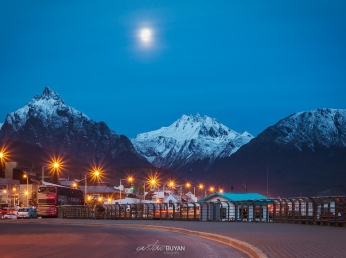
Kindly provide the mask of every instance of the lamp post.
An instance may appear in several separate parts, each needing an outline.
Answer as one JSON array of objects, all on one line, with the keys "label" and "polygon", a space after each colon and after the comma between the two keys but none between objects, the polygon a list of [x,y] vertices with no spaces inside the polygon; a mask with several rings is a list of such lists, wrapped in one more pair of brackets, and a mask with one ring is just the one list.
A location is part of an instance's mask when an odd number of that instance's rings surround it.
[{"label": "lamp post", "polygon": [[[86,201],[87,197],[87,178],[88,174],[85,174],[85,185],[84,198],[84,202]],[[98,170],[96,170],[94,171],[92,176],[96,177],[94,178],[99,178],[101,174],[102,173]]]},{"label": "lamp post", "polygon": [[42,180],[42,185],[44,185],[44,169],[48,167],[46,166],[42,166],[42,178],[41,182]]},{"label": "lamp post", "polygon": [[121,204],[121,196],[122,190],[121,185],[122,187],[121,182],[122,180],[126,180],[130,182],[134,181],[133,180],[133,178],[131,177],[126,178],[128,179],[120,179],[120,187],[119,185],[120,193],[119,204]]},{"label": "lamp post", "polygon": [[210,193],[214,192],[215,188],[214,187],[210,187],[209,189]]},{"label": "lamp post", "polygon": [[45,168],[51,167],[56,170],[59,169],[60,165],[58,161],[54,161],[52,165],[53,166],[42,166],[42,185],[44,185],[44,180]]},{"label": "lamp post", "polygon": [[4,154],[1,150],[0,152],[0,176],[4,176],[5,178],[5,174],[3,174],[4,170],[3,172],[4,168],[3,163]]},{"label": "lamp post", "polygon": [[25,199],[27,199],[26,206],[27,208],[28,206],[28,192],[29,194],[28,189],[28,175],[26,174],[24,174],[23,177],[26,178],[27,183],[26,190],[25,194],[27,198]]},{"label": "lamp post", "polygon": [[12,189],[13,203],[13,207],[15,207],[15,193],[13,195],[13,191],[14,192],[16,192],[16,188],[14,186]]},{"label": "lamp post", "polygon": [[[199,184],[198,187],[201,191],[202,190],[204,189],[204,185],[203,184]],[[206,195],[206,190],[205,192],[205,197]]]}]

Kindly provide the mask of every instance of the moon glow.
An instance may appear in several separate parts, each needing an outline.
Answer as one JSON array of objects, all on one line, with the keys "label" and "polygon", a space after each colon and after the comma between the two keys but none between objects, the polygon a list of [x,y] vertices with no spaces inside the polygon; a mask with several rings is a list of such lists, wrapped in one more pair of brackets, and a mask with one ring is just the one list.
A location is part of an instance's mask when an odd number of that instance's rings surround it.
[{"label": "moon glow", "polygon": [[151,30],[147,29],[142,29],[140,35],[141,40],[144,42],[150,42],[152,37],[152,33]]}]

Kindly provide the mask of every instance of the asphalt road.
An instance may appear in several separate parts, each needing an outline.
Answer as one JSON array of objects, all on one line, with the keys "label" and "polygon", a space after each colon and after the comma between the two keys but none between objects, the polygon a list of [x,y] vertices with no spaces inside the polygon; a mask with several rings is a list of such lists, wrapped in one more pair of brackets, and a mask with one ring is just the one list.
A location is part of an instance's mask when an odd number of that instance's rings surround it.
[{"label": "asphalt road", "polygon": [[14,221],[9,221],[0,224],[0,257],[22,257],[29,258],[33,257],[37,258],[42,257],[72,257],[76,258],[87,257],[132,257],[136,258],[147,257],[153,258],[160,257],[221,257],[244,258],[248,256],[228,246],[205,239],[172,232],[162,231],[147,229],[77,225],[61,225],[47,224],[25,223],[18,223]]}]

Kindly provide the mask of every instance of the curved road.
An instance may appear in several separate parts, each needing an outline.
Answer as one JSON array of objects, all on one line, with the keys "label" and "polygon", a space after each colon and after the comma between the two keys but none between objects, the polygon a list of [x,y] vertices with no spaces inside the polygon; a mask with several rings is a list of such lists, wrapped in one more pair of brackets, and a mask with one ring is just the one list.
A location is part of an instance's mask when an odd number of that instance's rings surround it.
[{"label": "curved road", "polygon": [[23,257],[27,258],[36,257],[123,257],[128,257],[137,258],[148,257],[152,258],[161,257],[230,257],[248,257],[247,255],[226,245],[205,239],[172,232],[147,229],[97,226],[40,224],[32,223],[16,223],[16,221],[10,221],[1,224],[0,236],[1,250],[0,248],[1,257]]}]

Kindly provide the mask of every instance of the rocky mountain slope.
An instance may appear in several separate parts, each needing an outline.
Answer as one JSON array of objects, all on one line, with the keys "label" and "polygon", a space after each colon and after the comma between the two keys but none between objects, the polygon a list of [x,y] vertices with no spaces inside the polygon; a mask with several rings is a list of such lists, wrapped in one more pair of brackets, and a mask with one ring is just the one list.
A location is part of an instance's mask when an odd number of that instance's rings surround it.
[{"label": "rocky mountain slope", "polygon": [[247,144],[241,147],[238,151],[228,158],[218,159],[210,169],[210,179],[218,181],[228,179],[227,184],[237,186],[235,190],[245,190],[244,185],[247,184],[247,190],[260,192],[266,195],[268,182],[269,193],[276,197],[279,195],[283,196],[316,195],[322,192],[333,195],[346,194],[346,110],[340,109],[319,109],[296,113],[281,120],[276,124],[268,128]]},{"label": "rocky mountain slope", "polygon": [[0,141],[5,142],[20,142],[27,143],[32,146],[37,146],[74,159],[84,163],[98,163],[102,162],[117,166],[151,166],[147,160],[137,153],[129,139],[123,135],[119,135],[115,132],[109,129],[107,125],[103,122],[95,122],[82,113],[71,107],[67,106],[57,93],[46,87],[41,95],[36,95],[28,104],[14,112],[8,114],[5,121],[0,130]]}]

